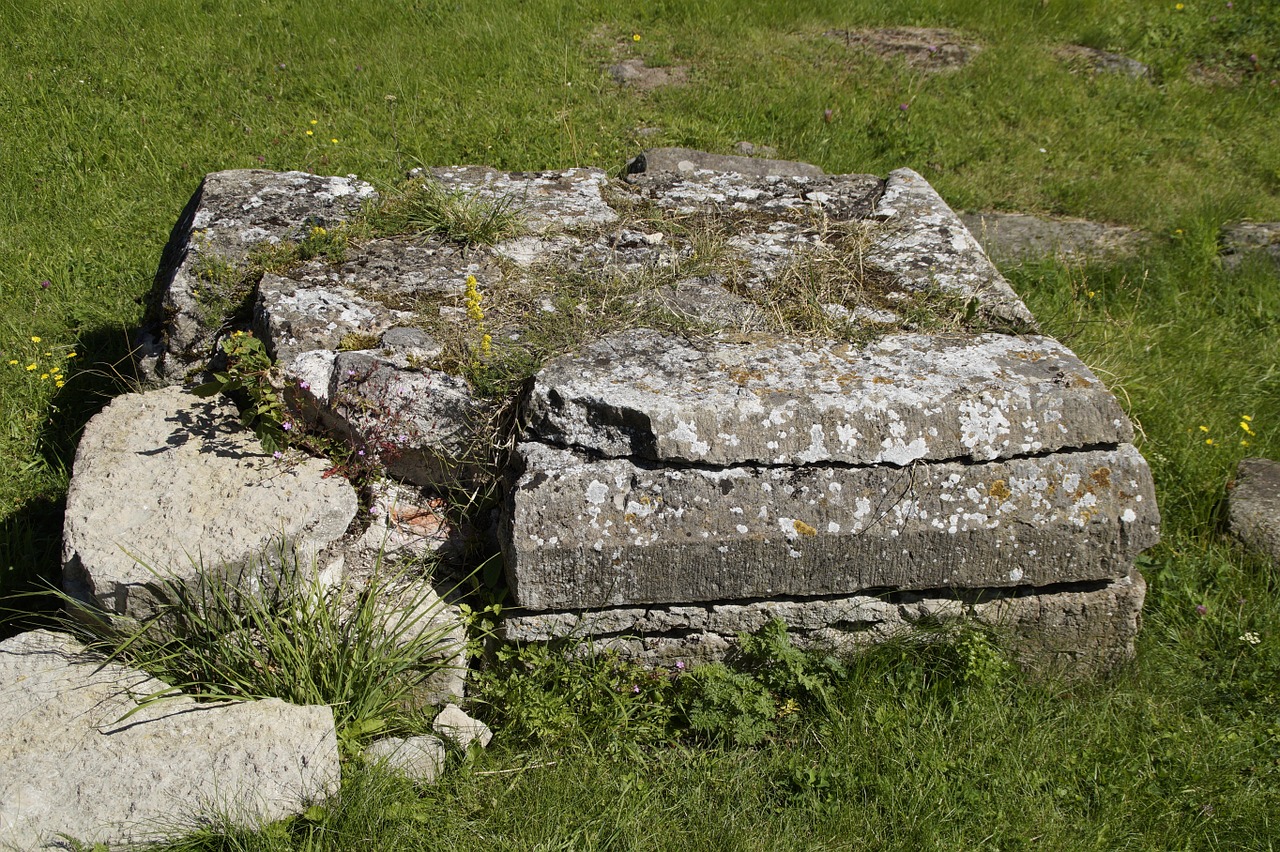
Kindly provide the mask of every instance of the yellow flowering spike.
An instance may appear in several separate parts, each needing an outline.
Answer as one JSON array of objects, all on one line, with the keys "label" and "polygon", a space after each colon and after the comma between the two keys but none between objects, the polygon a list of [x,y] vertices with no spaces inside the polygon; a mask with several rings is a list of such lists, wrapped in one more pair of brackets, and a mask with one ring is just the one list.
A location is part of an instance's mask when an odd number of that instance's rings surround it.
[{"label": "yellow flowering spike", "polygon": [[32,336],[30,339],[32,342],[39,343],[43,340],[40,336]]},{"label": "yellow flowering spike", "polygon": [[486,333],[481,337],[481,350],[483,354],[488,355],[491,351],[491,344],[492,340],[491,335]]}]

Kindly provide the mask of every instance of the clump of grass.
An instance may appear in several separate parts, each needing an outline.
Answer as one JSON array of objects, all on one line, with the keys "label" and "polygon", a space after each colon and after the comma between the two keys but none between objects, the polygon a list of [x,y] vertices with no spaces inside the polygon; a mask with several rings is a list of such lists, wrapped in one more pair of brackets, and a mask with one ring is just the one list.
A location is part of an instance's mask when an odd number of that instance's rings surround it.
[{"label": "clump of grass", "polygon": [[404,727],[404,708],[411,705],[415,691],[448,665],[458,651],[449,636],[455,625],[443,616],[443,605],[424,580],[379,574],[361,589],[327,585],[295,556],[282,548],[258,565],[235,570],[201,571],[194,582],[158,575],[152,587],[156,602],[155,615],[124,631],[77,604],[90,644],[118,661],[142,669],[170,684],[171,689],[141,698],[141,705],[181,693],[209,700],[276,697],[298,704],[332,705],[341,742],[352,748],[360,737],[377,731]]},{"label": "clump of grass", "polygon": [[423,237],[430,235],[463,245],[489,245],[520,234],[522,219],[516,204],[509,198],[490,199],[460,191],[448,190],[435,180],[412,180],[383,194],[378,201],[365,212],[363,219],[373,235],[378,237],[401,236]]}]

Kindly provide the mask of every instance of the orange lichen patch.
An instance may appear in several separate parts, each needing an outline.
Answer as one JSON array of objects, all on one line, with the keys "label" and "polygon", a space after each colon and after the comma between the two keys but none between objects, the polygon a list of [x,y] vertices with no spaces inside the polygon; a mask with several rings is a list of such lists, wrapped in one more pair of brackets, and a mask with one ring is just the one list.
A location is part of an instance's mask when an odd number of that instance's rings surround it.
[{"label": "orange lichen patch", "polygon": [[1103,489],[1108,489],[1111,485],[1111,472],[1110,468],[1104,467],[1100,467],[1090,475],[1090,479],[1096,488]]},{"label": "orange lichen patch", "polygon": [[991,483],[988,489],[988,494],[992,497],[1003,502],[1012,496],[1012,492],[1005,480],[1001,479],[997,479]]},{"label": "orange lichen patch", "polygon": [[886,377],[881,376],[877,376],[871,380],[875,384],[893,384],[893,379]]},{"label": "orange lichen patch", "polygon": [[448,534],[448,521],[442,516],[445,503],[442,499],[436,498],[429,501],[425,507],[420,506],[404,505],[393,507],[390,512],[390,521],[399,531],[423,537],[440,537]]},{"label": "orange lichen patch", "polygon": [[815,536],[817,532],[816,528],[800,520],[794,520],[793,525],[797,533],[807,536]]},{"label": "orange lichen patch", "polygon": [[735,368],[728,371],[729,378],[738,385],[745,385],[752,380],[761,381],[765,378],[761,371],[742,368]]}]

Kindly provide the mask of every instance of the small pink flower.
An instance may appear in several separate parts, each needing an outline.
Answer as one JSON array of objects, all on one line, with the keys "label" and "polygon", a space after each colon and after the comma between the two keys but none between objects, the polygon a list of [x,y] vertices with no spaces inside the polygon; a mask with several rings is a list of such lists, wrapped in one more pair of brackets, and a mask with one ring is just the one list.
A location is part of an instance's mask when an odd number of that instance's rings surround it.
[{"label": "small pink flower", "polygon": [[910,103],[902,103],[898,106],[899,110],[904,112],[908,111],[910,107]]},{"label": "small pink flower", "polygon": [[1203,604],[1195,606],[1195,610],[1198,615],[1203,616],[1207,613],[1207,606]]},{"label": "small pink flower", "polygon": [[51,282],[49,279],[45,279],[40,282],[40,287],[43,289],[47,289],[51,286]]},{"label": "small pink flower", "polygon": [[310,386],[309,382],[304,380],[299,382],[299,388],[302,390],[309,390],[311,386]]},{"label": "small pink flower", "polygon": [[293,427],[293,423],[287,421],[282,424],[282,429],[285,431],[292,431]]},{"label": "small pink flower", "polygon": [[682,671],[686,668],[685,664],[682,660],[678,660],[675,664],[675,669]]}]

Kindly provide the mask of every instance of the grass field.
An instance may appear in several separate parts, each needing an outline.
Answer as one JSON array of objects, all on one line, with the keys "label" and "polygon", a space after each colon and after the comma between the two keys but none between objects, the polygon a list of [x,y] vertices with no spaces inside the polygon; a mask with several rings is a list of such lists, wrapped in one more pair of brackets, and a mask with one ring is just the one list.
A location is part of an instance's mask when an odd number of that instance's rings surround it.
[{"label": "grass field", "polygon": [[[1035,315],[1113,387],[1136,423],[1157,481],[1166,540],[1142,560],[1150,588],[1137,663],[1085,687],[1035,683],[1001,667],[976,672],[963,654],[888,647],[829,677],[830,706],[798,700],[756,744],[672,726],[679,695],[661,691],[610,701],[612,668],[548,664],[519,690],[492,686],[475,709],[500,725],[494,746],[458,765],[439,786],[420,791],[352,765],[341,797],[325,809],[254,834],[208,830],[186,844],[197,849],[1205,849],[1275,848],[1280,832],[1280,585],[1276,570],[1235,550],[1222,536],[1220,499],[1240,457],[1280,455],[1280,275],[1258,257],[1230,270],[1219,261],[1220,228],[1241,218],[1280,221],[1280,7],[1262,0],[1225,2],[903,0],[899,2],[551,2],[161,2],[0,0],[0,297],[0,589],[57,574],[61,507],[79,429],[113,395],[130,386],[129,348],[167,233],[204,173],[227,168],[307,169],[390,184],[412,166],[481,163],[512,170],[591,165],[613,170],[647,145],[681,145],[725,153],[743,139],[837,172],[920,171],[954,207],[1073,215],[1145,228],[1153,239],[1139,256],[1107,265],[1030,262],[1003,270]],[[937,76],[852,52],[824,31],[887,25],[955,26],[985,47],[966,68]],[[1151,65],[1153,80],[1072,72],[1052,51],[1072,42],[1118,51]],[[639,94],[614,84],[603,68],[631,56],[688,70],[687,84]]]}]

